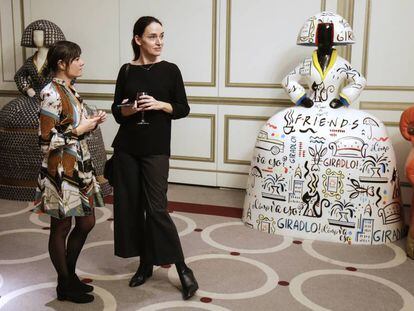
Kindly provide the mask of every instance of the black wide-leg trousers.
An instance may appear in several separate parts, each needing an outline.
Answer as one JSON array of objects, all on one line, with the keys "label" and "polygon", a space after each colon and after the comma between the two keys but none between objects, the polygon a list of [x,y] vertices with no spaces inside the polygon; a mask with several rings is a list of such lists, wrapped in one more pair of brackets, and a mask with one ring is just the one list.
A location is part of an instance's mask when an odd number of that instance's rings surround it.
[{"label": "black wide-leg trousers", "polygon": [[184,260],[183,253],[177,230],[167,210],[167,198],[169,163],[169,155],[136,156],[116,150],[114,157],[114,233],[115,255],[125,258],[139,256],[147,262],[156,265],[170,264]]}]

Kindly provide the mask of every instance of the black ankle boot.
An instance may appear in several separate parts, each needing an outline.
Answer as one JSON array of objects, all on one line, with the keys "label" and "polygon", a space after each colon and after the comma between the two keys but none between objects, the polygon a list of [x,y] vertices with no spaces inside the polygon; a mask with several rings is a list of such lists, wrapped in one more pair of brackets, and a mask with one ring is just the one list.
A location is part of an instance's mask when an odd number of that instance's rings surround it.
[{"label": "black ankle boot", "polygon": [[86,293],[92,292],[94,289],[94,287],[90,285],[86,284],[80,280],[78,276],[75,274],[74,273],[74,278],[75,284],[77,288],[80,291]]},{"label": "black ankle boot", "polygon": [[198,289],[199,287],[197,282],[191,269],[187,267],[183,268],[185,269],[177,269],[178,274],[181,282],[182,288],[182,296],[184,300],[187,300],[193,296]]},{"label": "black ankle boot", "polygon": [[57,293],[57,299],[61,301],[66,301],[64,300],[70,301],[76,303],[89,303],[94,300],[94,296],[87,294],[84,292],[80,291],[78,287],[74,277],[69,278],[58,278],[58,284],[56,289]]},{"label": "black ankle boot", "polygon": [[129,287],[134,287],[139,286],[145,283],[146,279],[151,277],[153,272],[153,265],[151,264],[141,263],[143,264],[140,264],[138,269],[137,271],[131,279],[129,283]]}]

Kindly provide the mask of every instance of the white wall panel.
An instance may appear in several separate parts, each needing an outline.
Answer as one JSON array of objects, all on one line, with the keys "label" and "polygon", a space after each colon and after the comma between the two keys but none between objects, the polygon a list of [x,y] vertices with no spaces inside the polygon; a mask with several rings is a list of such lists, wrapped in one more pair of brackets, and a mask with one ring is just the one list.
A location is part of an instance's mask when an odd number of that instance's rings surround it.
[{"label": "white wall panel", "polygon": [[78,0],[73,0],[69,1],[63,0],[31,0],[29,7],[24,6],[25,14],[29,14],[32,21],[40,19],[47,19],[57,24],[63,31],[67,40],[73,41],[79,44],[82,49],[82,57],[86,63],[82,79],[103,80],[115,80],[119,69],[119,5],[118,1],[108,0],[90,0],[86,1]]},{"label": "white wall panel", "polygon": [[133,55],[131,45],[134,22],[141,16],[148,15],[158,17],[163,24],[165,33],[165,46],[163,54],[163,58],[177,64],[181,69],[185,82],[196,83],[196,84],[212,82],[213,36],[214,28],[212,23],[213,19],[215,0],[199,0],[195,1],[183,0],[174,0],[173,2],[168,0],[122,0],[120,3],[120,16],[121,20],[120,29],[120,36],[121,56],[122,62],[128,62]]},{"label": "white wall panel", "polygon": [[16,55],[15,51],[16,49],[14,37],[14,24],[13,5],[13,1],[9,0],[2,0],[0,8],[0,36],[1,52],[0,56],[1,60],[1,82],[14,82],[14,76],[16,69]]},{"label": "white wall panel", "polygon": [[249,166],[251,159],[253,150],[252,146],[254,146],[256,141],[257,135],[264,124],[265,124],[267,117],[263,117],[231,115],[225,115],[226,129],[224,135],[227,135],[227,145],[225,145],[225,153],[227,157],[224,162],[231,163],[241,163],[245,162]]},{"label": "white wall panel", "polygon": [[171,182],[202,185],[211,186],[217,186],[216,172],[212,171],[203,171],[191,170],[176,168],[171,165],[170,164],[170,168],[168,181]]},{"label": "white wall panel", "polygon": [[321,0],[290,1],[260,0],[255,1],[253,6],[251,0],[238,0],[236,1],[228,1],[230,11],[227,17],[232,21],[228,25],[231,29],[228,39],[230,46],[230,73],[229,83],[279,84],[283,77],[305,57],[309,55],[310,49],[296,46],[296,40],[299,30],[307,18],[321,10]]},{"label": "white wall panel", "polygon": [[214,162],[215,150],[214,151],[215,141],[215,115],[211,114],[206,114],[192,113],[184,119],[173,121],[172,130],[171,154],[174,159],[186,159],[196,161]]},{"label": "white wall panel", "polygon": [[370,1],[368,32],[366,58],[367,63],[366,74],[369,86],[410,86],[414,88],[414,76],[411,72],[414,67],[414,38],[411,34],[414,24],[413,14],[414,10],[414,1],[402,0],[395,0],[393,1],[383,0]]},{"label": "white wall panel", "polygon": [[[265,122],[265,121],[282,108],[278,107],[252,106],[245,106],[241,107],[230,105],[220,105],[218,113],[218,152],[217,167],[219,172],[247,173],[250,166],[249,164],[253,150],[258,131]],[[226,180],[232,176],[225,175]],[[217,181],[220,183],[220,176]]]}]

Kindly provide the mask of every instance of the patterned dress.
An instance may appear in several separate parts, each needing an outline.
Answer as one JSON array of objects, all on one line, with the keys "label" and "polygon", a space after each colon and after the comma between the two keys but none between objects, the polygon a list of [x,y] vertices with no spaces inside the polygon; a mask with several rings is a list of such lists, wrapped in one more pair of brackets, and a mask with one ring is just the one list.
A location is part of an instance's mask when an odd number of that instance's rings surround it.
[{"label": "patterned dress", "polygon": [[43,154],[43,160],[38,180],[38,188],[36,192],[35,212],[43,212],[60,219],[71,216],[85,216],[93,214],[93,207],[104,207],[102,192],[96,178],[87,143],[86,135],[75,136],[71,131],[78,126],[81,118],[87,117],[82,100],[72,86],[66,86],[63,80],[55,78],[41,92],[40,120],[39,131],[41,149]]}]

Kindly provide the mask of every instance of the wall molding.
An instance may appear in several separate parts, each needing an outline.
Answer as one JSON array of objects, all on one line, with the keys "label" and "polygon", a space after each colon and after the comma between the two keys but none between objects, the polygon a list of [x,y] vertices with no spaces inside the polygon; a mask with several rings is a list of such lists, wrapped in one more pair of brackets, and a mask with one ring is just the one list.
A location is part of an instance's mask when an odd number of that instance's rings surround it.
[{"label": "wall molding", "polygon": [[198,171],[202,172],[221,173],[228,174],[243,175],[248,176],[248,173],[240,172],[229,171],[223,170],[215,170],[207,169],[191,168],[187,168],[172,166],[170,166],[170,169],[182,170],[189,171]]},{"label": "wall molding", "polygon": [[[216,72],[217,64],[217,14],[217,0],[211,0],[212,2],[211,20],[212,24],[211,35],[211,72],[210,81],[208,82],[184,81],[184,85],[190,87],[215,87],[216,83],[217,71]],[[116,80],[94,79],[78,79],[77,83],[84,84],[100,84],[111,85],[116,84]]]},{"label": "wall molding", "polygon": [[190,118],[196,118],[209,119],[210,121],[210,156],[208,157],[199,157],[189,156],[171,155],[170,159],[175,160],[193,161],[202,162],[215,162],[215,148],[216,142],[215,144],[216,138],[215,140],[216,134],[216,115],[214,114],[195,113],[191,113],[187,116]]},{"label": "wall molding", "polygon": [[[347,20],[351,26],[352,30],[353,28],[354,14],[355,8],[355,4],[354,0],[349,0],[345,1],[341,1],[343,2],[338,1],[338,14],[339,14]],[[337,47],[339,55],[351,63],[352,55],[352,45],[349,45],[341,47]]]},{"label": "wall molding", "polygon": [[22,95],[19,91],[15,90],[0,90],[0,97],[15,97],[21,95]]},{"label": "wall molding", "polygon": [[[369,46],[369,42],[370,36],[369,38],[371,22],[372,4],[372,0],[366,0],[366,7],[364,36],[363,53],[362,68],[362,72],[363,76],[367,78],[368,82],[368,68]],[[370,85],[366,84],[365,90],[371,90],[394,91],[414,91],[414,86],[400,86],[396,85],[392,86],[380,85]]]},{"label": "wall molding", "polygon": [[383,124],[387,127],[399,127],[399,122],[391,121],[384,121]]},{"label": "wall molding", "polygon": [[233,159],[229,158],[229,124],[231,120],[254,121],[266,121],[271,117],[267,116],[257,116],[235,115],[224,115],[224,137],[223,162],[227,164],[248,165],[250,165],[250,161],[237,159]]},{"label": "wall molding", "polygon": [[[17,70],[16,47],[15,35],[14,18],[13,10],[14,10],[13,0],[10,0],[11,17],[12,23],[13,43],[13,50],[14,68],[16,72]],[[3,46],[4,48],[3,41],[3,31],[4,31],[3,27],[0,27],[0,47],[2,48],[1,55],[1,68],[2,82],[14,82],[14,80],[7,80],[5,79],[4,68],[4,53]]]},{"label": "wall molding", "polygon": [[[191,118],[201,118],[210,120],[210,153],[209,157],[187,156],[175,155],[171,154],[170,159],[175,160],[193,161],[200,162],[208,162],[213,163],[215,162],[216,146],[216,115],[212,114],[196,113],[191,113],[186,117]],[[111,149],[105,149],[107,155],[113,155],[113,150]],[[109,109],[101,109],[108,114],[112,114],[112,111]]]},{"label": "wall molding", "polygon": [[365,102],[360,102],[360,109],[367,110],[371,110],[390,111],[402,111],[412,106],[413,106],[414,103],[406,102],[374,102],[369,101]]},{"label": "wall molding", "polygon": [[[188,101],[192,104],[215,105],[228,105],[249,106],[278,107],[285,108],[292,107],[295,105],[288,99],[255,98],[220,97],[210,96],[212,97],[204,96],[188,96]],[[402,111],[414,105],[414,102],[387,102],[365,101],[361,101],[359,109],[362,110],[397,111]],[[81,92],[81,97],[86,100],[113,101],[113,93],[95,93]],[[15,90],[0,90],[0,97],[14,97],[19,96],[22,94]]]},{"label": "wall molding", "polygon": [[[226,25],[226,32],[225,55],[225,87],[232,87],[255,88],[271,88],[282,89],[282,83],[260,83],[238,82],[231,82],[230,72],[231,60],[231,16],[232,0],[227,0]],[[320,6],[322,12],[326,9],[326,0],[321,0]]]}]

